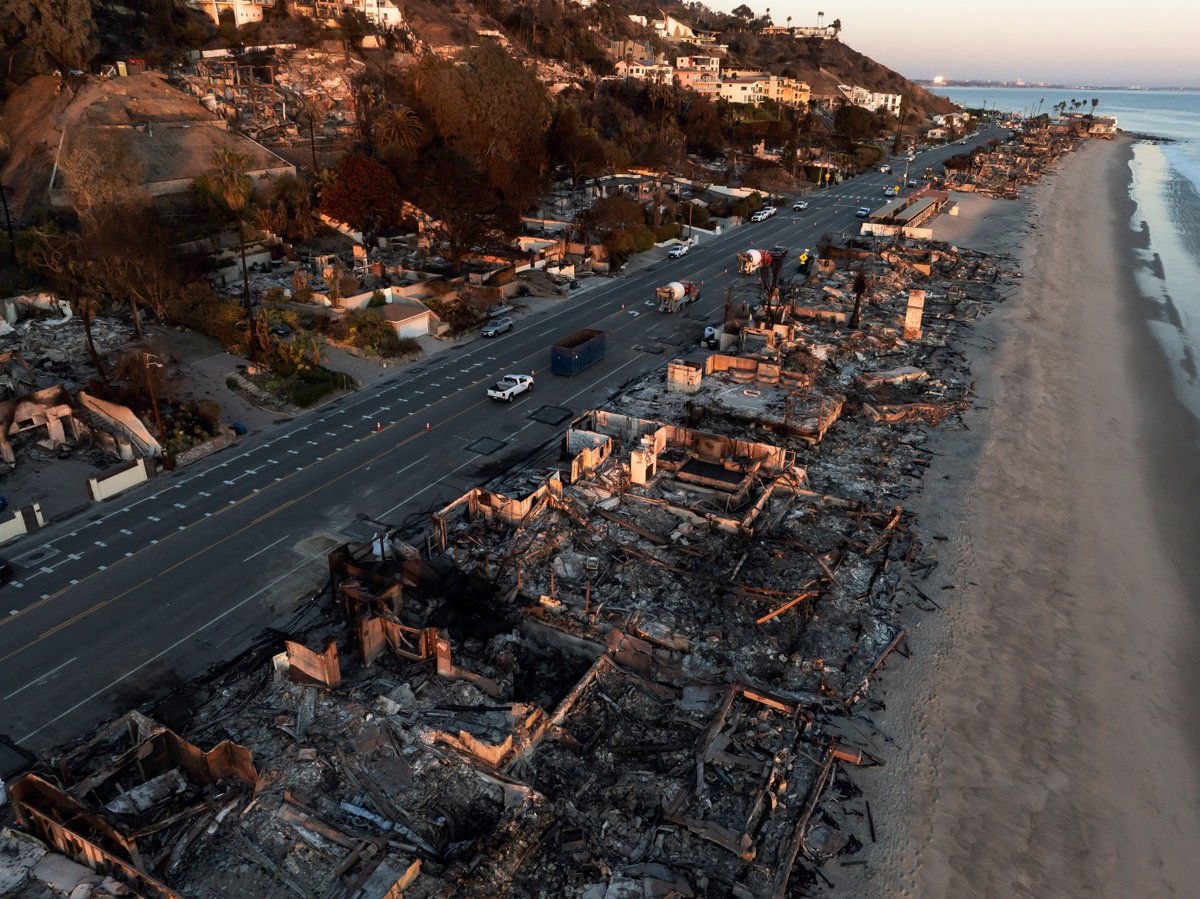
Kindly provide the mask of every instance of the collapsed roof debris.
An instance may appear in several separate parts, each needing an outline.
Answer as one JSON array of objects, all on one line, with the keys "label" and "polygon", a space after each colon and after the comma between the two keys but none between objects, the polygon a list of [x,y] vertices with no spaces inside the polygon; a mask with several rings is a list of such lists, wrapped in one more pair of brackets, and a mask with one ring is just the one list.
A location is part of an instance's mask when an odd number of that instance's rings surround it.
[{"label": "collapsed roof debris", "polygon": [[[845,248],[825,254],[817,273],[780,286],[777,300],[731,315],[720,337],[724,352],[683,357],[630,385],[610,408],[589,410],[569,423],[555,467],[510,472],[435,511],[425,528],[337,548],[330,556],[330,598],[313,625],[259,648],[143,713],[132,712],[10,786],[19,823],[52,848],[149,896],[280,895],[362,897],[509,896],[681,896],[782,897],[807,895],[829,881],[821,866],[860,851],[875,826],[846,766],[875,763],[876,745],[842,743],[843,723],[861,721],[872,683],[893,651],[908,655],[901,609],[936,605],[919,585],[936,566],[903,506],[928,461],[921,422],[952,420],[969,402],[971,375],[953,339],[1008,288],[1003,259],[938,247]],[[850,328],[859,274],[868,284],[859,328]]]}]

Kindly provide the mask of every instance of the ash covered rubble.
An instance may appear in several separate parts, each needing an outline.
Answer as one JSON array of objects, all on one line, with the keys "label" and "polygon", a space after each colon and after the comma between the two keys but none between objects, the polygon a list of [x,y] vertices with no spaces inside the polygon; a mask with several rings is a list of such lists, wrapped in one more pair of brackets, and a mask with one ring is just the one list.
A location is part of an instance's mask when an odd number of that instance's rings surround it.
[{"label": "ash covered rubble", "polygon": [[1077,148],[1081,142],[1080,136],[1073,134],[1071,126],[1063,123],[1046,124],[1013,134],[1010,139],[1002,143],[991,144],[970,154],[971,165],[963,169],[947,170],[943,185],[952,190],[976,192],[989,197],[1005,199],[1018,199],[1022,188],[1035,182],[1060,159]]},{"label": "ash covered rubble", "polygon": [[[902,506],[923,474],[925,426],[954,420],[970,399],[969,368],[953,342],[1010,284],[1004,260],[945,247],[892,247],[880,253],[848,246],[803,283],[787,284],[767,323],[751,311],[725,327],[722,353],[687,356],[629,386],[612,406],[579,415],[567,428],[556,466],[510,472],[435,511],[427,528],[340,547],[330,555],[330,602],[313,627],[246,656],[139,714],[132,713],[9,785],[18,822],[47,845],[149,896],[570,896],[603,899],[634,896],[782,897],[818,894],[875,834],[869,804],[854,784],[852,766],[886,761],[886,736],[874,730],[872,686],[892,653],[907,654],[906,607],[933,608],[920,583],[936,565]],[[860,269],[872,278],[861,328],[852,330],[839,316],[852,310],[852,284]],[[813,397],[837,407],[825,420],[803,404]]]},{"label": "ash covered rubble", "polygon": [[[45,293],[0,299],[0,422],[0,459],[14,469],[18,463],[47,463],[71,456],[100,470],[118,459],[126,461],[158,452],[158,444],[132,412],[118,403],[102,401],[87,392],[100,379],[88,347],[88,333],[67,302]],[[135,330],[119,316],[96,316],[91,323],[91,340],[98,356],[112,358],[131,344]]]}]

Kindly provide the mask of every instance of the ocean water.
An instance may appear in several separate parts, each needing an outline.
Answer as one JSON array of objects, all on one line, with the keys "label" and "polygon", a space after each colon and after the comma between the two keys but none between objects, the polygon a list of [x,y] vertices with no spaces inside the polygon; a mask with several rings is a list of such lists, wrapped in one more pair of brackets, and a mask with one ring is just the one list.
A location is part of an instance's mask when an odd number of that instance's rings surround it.
[{"label": "ocean water", "polygon": [[1177,399],[1200,421],[1200,91],[1053,91],[1036,88],[948,88],[937,91],[961,105],[1026,113],[1055,112],[1053,106],[1061,100],[1082,99],[1099,101],[1095,114],[1117,115],[1122,130],[1165,138],[1171,142],[1135,144],[1130,169],[1130,195],[1136,206],[1129,225],[1139,238],[1137,280],[1142,296],[1131,300],[1141,302],[1148,311],[1148,326],[1173,367]]}]

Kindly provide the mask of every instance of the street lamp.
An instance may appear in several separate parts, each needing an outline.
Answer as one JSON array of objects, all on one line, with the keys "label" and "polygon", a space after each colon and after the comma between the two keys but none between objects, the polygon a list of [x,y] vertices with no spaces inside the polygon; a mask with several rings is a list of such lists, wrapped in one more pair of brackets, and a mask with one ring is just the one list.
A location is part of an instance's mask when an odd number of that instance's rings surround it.
[{"label": "street lamp", "polygon": [[163,426],[156,394],[150,372],[150,367],[161,368],[165,367],[164,363],[158,362],[150,363],[150,358],[159,359],[157,355],[146,352],[143,355],[143,360],[147,386],[150,393],[157,427],[161,438],[165,441],[165,432]]}]

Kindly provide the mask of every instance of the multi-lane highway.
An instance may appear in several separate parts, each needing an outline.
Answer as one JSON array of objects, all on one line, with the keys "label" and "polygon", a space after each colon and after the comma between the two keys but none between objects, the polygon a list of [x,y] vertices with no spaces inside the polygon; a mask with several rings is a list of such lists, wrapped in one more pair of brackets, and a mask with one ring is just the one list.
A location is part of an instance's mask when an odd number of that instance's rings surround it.
[{"label": "multi-lane highway", "polygon": [[[163,476],[70,521],[56,523],[5,549],[16,570],[14,581],[0,589],[0,733],[30,751],[60,742],[239,651],[264,627],[284,621],[325,582],[325,555],[362,517],[394,524],[446,501],[489,476],[499,461],[516,460],[557,438],[564,416],[603,402],[620,383],[665,363],[675,349],[693,343],[720,315],[726,287],[737,278],[733,255],[747,247],[814,247],[821,234],[856,230],[855,209],[884,205],[883,187],[904,171],[893,159],[893,174],[870,173],[809,196],[810,207],[704,240],[682,259],[664,259],[624,277],[591,283],[548,311],[520,319],[514,332],[447,351],[375,385],[249,439],[197,465]],[[608,331],[608,355],[603,362],[573,378],[554,377],[547,370],[552,341],[584,326]],[[655,287],[681,277],[705,282],[702,300],[679,315],[660,314],[650,305]],[[486,399],[486,385],[506,372],[535,373],[536,389],[510,405]],[[918,155],[913,173],[965,148],[953,146]]]}]

